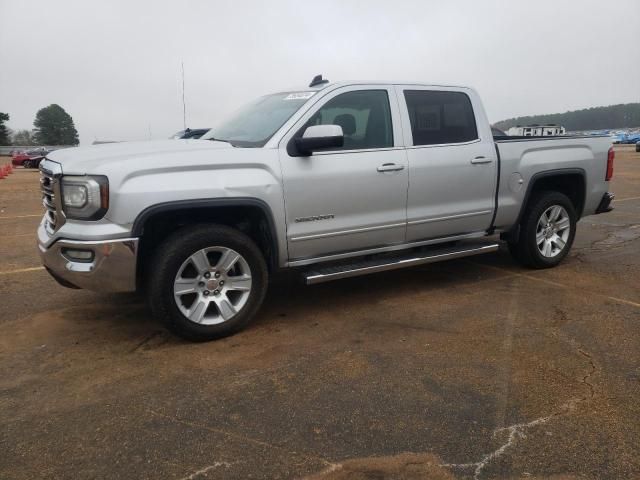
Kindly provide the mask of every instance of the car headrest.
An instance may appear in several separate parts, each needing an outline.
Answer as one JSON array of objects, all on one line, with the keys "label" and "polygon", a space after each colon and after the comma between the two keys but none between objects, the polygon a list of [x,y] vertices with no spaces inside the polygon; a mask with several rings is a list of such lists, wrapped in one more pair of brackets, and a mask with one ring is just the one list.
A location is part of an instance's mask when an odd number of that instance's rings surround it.
[{"label": "car headrest", "polygon": [[356,129],[355,117],[350,114],[342,114],[337,116],[336,116],[333,123],[342,127],[343,133],[345,135],[351,135],[355,133]]}]

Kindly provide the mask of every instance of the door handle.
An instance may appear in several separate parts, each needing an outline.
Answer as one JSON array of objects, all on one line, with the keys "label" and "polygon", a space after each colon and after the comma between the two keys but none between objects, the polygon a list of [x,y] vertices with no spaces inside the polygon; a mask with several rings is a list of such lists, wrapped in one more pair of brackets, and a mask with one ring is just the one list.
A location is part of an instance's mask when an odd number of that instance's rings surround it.
[{"label": "door handle", "polygon": [[492,162],[493,161],[491,158],[487,158],[483,156],[478,156],[474,158],[473,158],[470,163],[473,164],[487,164]]},{"label": "door handle", "polygon": [[399,171],[405,169],[404,165],[402,165],[391,163],[386,163],[376,168],[378,172],[384,172]]}]

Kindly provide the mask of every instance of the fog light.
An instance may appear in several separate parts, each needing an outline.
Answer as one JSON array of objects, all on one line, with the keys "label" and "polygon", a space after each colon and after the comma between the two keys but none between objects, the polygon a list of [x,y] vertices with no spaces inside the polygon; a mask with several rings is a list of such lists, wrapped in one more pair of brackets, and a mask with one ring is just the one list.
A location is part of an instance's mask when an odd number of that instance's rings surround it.
[{"label": "fog light", "polygon": [[63,248],[62,253],[66,258],[72,261],[85,262],[91,262],[94,257],[93,251],[89,250],[71,249],[67,248]]}]

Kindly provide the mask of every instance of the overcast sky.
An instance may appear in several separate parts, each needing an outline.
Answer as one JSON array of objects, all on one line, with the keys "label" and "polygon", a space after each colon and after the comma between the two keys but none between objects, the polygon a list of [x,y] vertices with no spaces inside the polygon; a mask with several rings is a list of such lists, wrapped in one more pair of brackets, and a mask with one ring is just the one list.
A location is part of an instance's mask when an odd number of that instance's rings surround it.
[{"label": "overcast sky", "polygon": [[435,1],[421,0],[210,1],[0,0],[0,111],[9,113],[11,129],[30,129],[37,109],[55,102],[71,113],[83,144],[100,140],[128,140],[165,137],[182,128],[181,60],[185,65],[187,121],[189,127],[211,127],[232,111],[258,95],[307,84],[318,72],[331,80],[405,80],[473,86],[480,92],[492,123],[513,116],[559,112],[587,107],[640,101],[640,0]]}]

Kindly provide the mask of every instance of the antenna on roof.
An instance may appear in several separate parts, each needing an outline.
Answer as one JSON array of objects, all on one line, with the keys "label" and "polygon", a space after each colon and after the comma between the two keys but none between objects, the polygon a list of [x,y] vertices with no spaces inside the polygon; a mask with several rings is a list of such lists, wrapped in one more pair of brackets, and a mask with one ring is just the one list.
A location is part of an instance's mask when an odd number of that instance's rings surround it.
[{"label": "antenna on roof", "polygon": [[329,80],[325,79],[323,79],[322,74],[315,76],[312,81],[309,85],[309,87],[313,87],[324,84],[329,83]]},{"label": "antenna on roof", "polygon": [[184,63],[185,62],[181,61],[182,73],[182,92],[183,114],[183,126],[186,131],[186,109],[185,94],[185,90],[184,69]]}]

